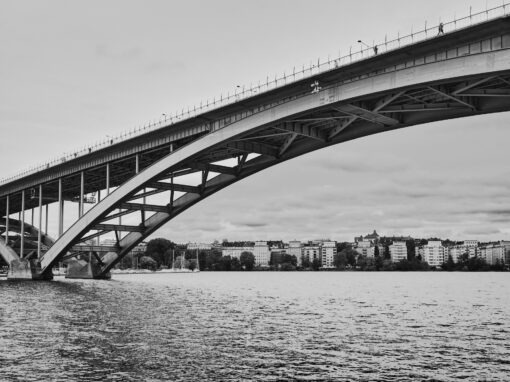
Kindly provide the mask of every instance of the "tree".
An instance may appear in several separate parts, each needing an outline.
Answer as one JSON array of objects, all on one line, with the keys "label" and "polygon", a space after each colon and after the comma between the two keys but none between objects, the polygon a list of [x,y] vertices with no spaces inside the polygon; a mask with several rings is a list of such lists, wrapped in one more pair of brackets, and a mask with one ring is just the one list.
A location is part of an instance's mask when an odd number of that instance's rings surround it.
[{"label": "tree", "polygon": [[379,247],[377,244],[374,248],[374,257],[379,257],[380,253]]},{"label": "tree", "polygon": [[347,257],[345,252],[344,250],[339,253],[337,253],[334,257],[334,266],[338,269],[342,269],[343,271],[347,265]]},{"label": "tree", "polygon": [[197,265],[197,264],[196,260],[190,260],[192,261],[188,261],[188,270],[189,268],[192,272],[193,271],[196,269]]},{"label": "tree", "polygon": [[452,272],[455,268],[455,263],[451,255],[448,255],[448,257],[447,261],[442,264],[441,267],[443,270]]},{"label": "tree", "polygon": [[223,271],[231,271],[232,269],[232,264],[231,262],[232,260],[230,256],[222,256],[220,262],[221,266]]},{"label": "tree", "polygon": [[283,271],[295,271],[296,269],[296,268],[293,264],[286,262],[284,262],[281,266],[280,270]]},{"label": "tree", "polygon": [[157,262],[157,266],[159,267],[162,265],[169,265],[169,256],[171,256],[171,250],[175,248],[175,243],[172,242],[166,239],[160,238],[155,238],[157,239],[150,240],[147,245],[145,253],[145,256],[149,256]]},{"label": "tree", "polygon": [[139,263],[140,268],[144,269],[148,269],[154,271],[158,268],[158,265],[156,261],[150,257],[148,256],[142,256],[140,259],[140,265]]},{"label": "tree", "polygon": [[240,265],[244,270],[248,271],[252,271],[254,267],[255,263],[255,259],[254,255],[251,252],[245,251],[241,253],[240,258]]},{"label": "tree", "polygon": [[377,271],[381,270],[384,266],[384,261],[382,257],[383,256],[377,255],[378,256],[374,257],[375,261],[375,267]]},{"label": "tree", "polygon": [[311,267],[311,263],[308,257],[304,257],[302,261],[302,264],[303,268],[309,268]]},{"label": "tree", "polygon": [[221,251],[215,248],[210,251],[209,255],[205,258],[205,265],[202,269],[202,265],[200,269],[217,270],[221,270],[221,260],[222,256]]},{"label": "tree", "polygon": [[490,269],[490,267],[485,260],[479,257],[475,256],[476,257],[469,258],[467,263],[467,267],[468,271],[486,271]]},{"label": "tree", "polygon": [[313,259],[313,260],[311,264],[312,269],[315,271],[319,270],[321,264],[319,259],[317,258]]},{"label": "tree", "polygon": [[413,240],[408,240],[406,241],[407,253],[407,259],[411,261],[416,257],[416,248],[415,241]]},{"label": "tree", "polygon": [[345,250],[347,261],[347,262],[351,267],[355,267],[356,265],[356,261],[358,253],[354,250],[351,248],[346,248]]},{"label": "tree", "polygon": [[231,257],[231,261],[230,270],[233,271],[240,271],[242,269],[241,266],[239,259],[237,257],[233,257],[232,259]]},{"label": "tree", "polygon": [[391,258],[390,249],[389,251],[389,247],[386,243],[386,245],[384,245],[384,256],[383,256],[385,260],[390,260]]},{"label": "tree", "polygon": [[284,254],[283,257],[283,263],[287,263],[292,265],[293,266],[297,266],[297,260],[296,256],[288,254]]},{"label": "tree", "polygon": [[496,271],[505,271],[505,265],[503,261],[502,261],[498,258],[495,263],[491,266],[491,270]]},{"label": "tree", "polygon": [[362,271],[374,271],[376,270],[375,263],[375,259],[373,258],[368,258],[367,256],[359,254],[357,261],[357,264]]}]

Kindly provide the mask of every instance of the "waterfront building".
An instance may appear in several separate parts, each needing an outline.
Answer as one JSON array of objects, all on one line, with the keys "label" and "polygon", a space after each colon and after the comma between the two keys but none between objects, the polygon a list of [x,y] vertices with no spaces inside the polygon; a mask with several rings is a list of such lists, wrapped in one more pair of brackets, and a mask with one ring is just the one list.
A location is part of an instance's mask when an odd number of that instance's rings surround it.
[{"label": "waterfront building", "polygon": [[463,245],[456,245],[449,247],[445,248],[445,261],[449,260],[448,259],[448,256],[451,256],[453,261],[457,264],[460,260],[461,256],[468,252],[467,246]]},{"label": "waterfront building", "polygon": [[486,261],[489,265],[493,265],[497,263],[497,262],[504,263],[506,259],[506,250],[505,246],[501,243],[489,244],[480,247],[480,257]]},{"label": "waterfront building", "polygon": [[303,258],[308,260],[311,263],[316,259],[320,260],[320,251],[321,249],[319,245],[305,245],[303,248]]},{"label": "waterfront building", "polygon": [[400,261],[403,260],[407,260],[407,246],[406,242],[402,241],[394,241],[389,247],[390,254],[391,258],[391,261],[395,263]]},{"label": "waterfront building", "polygon": [[321,264],[322,268],[334,268],[334,258],[337,253],[336,242],[334,241],[326,241],[322,243],[321,250]]},{"label": "waterfront building", "polygon": [[187,246],[187,250],[210,250],[212,249],[212,245],[211,244],[201,243],[188,243]]},{"label": "waterfront building", "polygon": [[510,263],[510,241],[500,241],[501,245],[504,247],[505,251],[505,264],[509,265]]},{"label": "waterfront building", "polygon": [[445,249],[440,241],[429,241],[428,244],[419,248],[419,253],[422,257],[423,260],[427,262],[430,266],[435,267],[440,267],[445,260]]},{"label": "waterfront building", "polygon": [[[375,246],[374,246],[372,241],[368,240],[360,240],[362,241],[358,241],[356,246],[354,249],[360,254],[368,257],[373,258],[375,254]],[[381,251],[380,254],[382,255]]]},{"label": "waterfront building", "polygon": [[463,242],[463,243],[466,248],[466,252],[467,252],[470,258],[478,255],[478,250],[479,244],[478,240],[467,240]]},{"label": "waterfront building", "polygon": [[271,256],[271,252],[268,245],[266,241],[256,241],[253,249],[253,253],[255,258],[255,265],[258,266],[268,266],[270,261]]},{"label": "waterfront building", "polygon": [[303,246],[301,242],[299,241],[294,240],[289,242],[289,245],[287,249],[287,253],[292,256],[295,256],[297,260],[297,265],[300,266],[302,265],[303,256],[302,251]]},{"label": "waterfront building", "polygon": [[245,246],[227,247],[223,246],[225,247],[222,247],[222,256],[227,257],[225,256],[229,256],[232,258],[236,258],[240,259],[241,254],[244,252],[249,252],[253,254],[254,254],[254,246]]}]

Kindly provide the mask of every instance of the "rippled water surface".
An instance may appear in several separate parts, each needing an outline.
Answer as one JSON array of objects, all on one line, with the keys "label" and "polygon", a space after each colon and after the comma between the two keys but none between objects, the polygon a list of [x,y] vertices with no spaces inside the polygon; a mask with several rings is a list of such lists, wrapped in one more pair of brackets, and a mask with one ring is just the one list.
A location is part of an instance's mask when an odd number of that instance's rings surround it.
[{"label": "rippled water surface", "polygon": [[510,274],[498,273],[254,273],[202,273],[195,274],[115,275],[112,281],[88,281],[57,279],[51,282],[10,282],[0,279],[0,380],[14,381],[41,380],[70,381],[112,380],[116,381],[281,380],[445,380],[510,380]]}]

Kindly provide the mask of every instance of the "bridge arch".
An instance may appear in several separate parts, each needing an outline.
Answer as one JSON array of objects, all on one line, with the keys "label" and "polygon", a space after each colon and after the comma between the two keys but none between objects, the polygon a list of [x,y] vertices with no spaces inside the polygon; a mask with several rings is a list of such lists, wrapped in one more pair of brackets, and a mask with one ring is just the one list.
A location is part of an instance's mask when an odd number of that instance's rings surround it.
[{"label": "bridge arch", "polygon": [[[438,120],[470,116],[510,109],[508,102],[502,102],[503,95],[491,97],[494,103],[476,102],[474,89],[483,84],[492,84],[491,89],[500,88],[507,80],[510,55],[508,51],[464,57],[406,69],[327,88],[245,118],[204,136],[181,148],[141,171],[106,197],[65,232],[41,259],[42,270],[47,269],[80,238],[92,228],[107,228],[100,224],[111,212],[120,207],[156,212],[137,227],[129,227],[130,233],[118,242],[117,257],[106,264],[102,271],[106,272],[137,244],[164,224],[193,205],[225,187],[266,168],[311,151],[368,135]],[[168,190],[179,189],[168,182],[169,174],[175,173],[218,148],[233,148],[249,153],[261,154],[252,160],[240,159],[239,165],[211,179],[205,178],[202,184],[165,206],[148,206],[129,204],[143,189],[151,186]],[[426,92],[428,97],[436,97],[434,101],[421,106],[422,110],[412,109],[408,102],[398,103],[418,92]],[[315,114],[329,112],[336,110],[339,114],[325,124],[309,126],[296,122],[314,118]],[[280,138],[279,145],[269,144],[268,139]]]}]

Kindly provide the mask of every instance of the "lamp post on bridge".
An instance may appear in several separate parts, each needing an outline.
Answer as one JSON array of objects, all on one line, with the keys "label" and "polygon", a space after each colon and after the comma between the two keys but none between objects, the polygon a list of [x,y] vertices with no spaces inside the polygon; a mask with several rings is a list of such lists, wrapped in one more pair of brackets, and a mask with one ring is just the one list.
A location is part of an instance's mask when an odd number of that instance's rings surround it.
[{"label": "lamp post on bridge", "polygon": [[367,46],[366,47],[373,50],[375,56],[376,55],[378,54],[378,46],[376,45],[371,46],[367,44],[361,40],[356,41],[361,44],[362,48],[362,52],[363,50],[363,46]]}]

